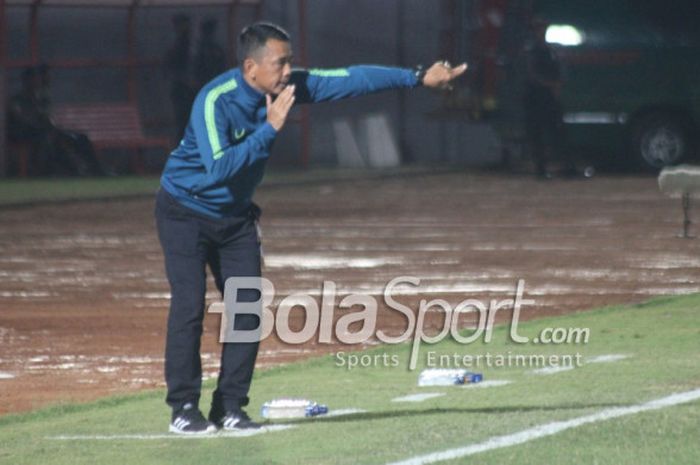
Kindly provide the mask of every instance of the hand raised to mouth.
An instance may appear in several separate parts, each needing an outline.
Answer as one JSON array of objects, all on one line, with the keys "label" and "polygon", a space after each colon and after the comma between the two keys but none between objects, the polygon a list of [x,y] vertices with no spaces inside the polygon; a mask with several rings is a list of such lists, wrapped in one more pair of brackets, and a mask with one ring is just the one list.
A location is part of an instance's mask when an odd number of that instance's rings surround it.
[{"label": "hand raised to mouth", "polygon": [[281,91],[273,101],[271,94],[266,94],[267,116],[268,123],[273,126],[274,129],[278,131],[284,126],[288,114],[295,100],[294,89],[295,91],[295,85],[287,85],[282,92]]}]

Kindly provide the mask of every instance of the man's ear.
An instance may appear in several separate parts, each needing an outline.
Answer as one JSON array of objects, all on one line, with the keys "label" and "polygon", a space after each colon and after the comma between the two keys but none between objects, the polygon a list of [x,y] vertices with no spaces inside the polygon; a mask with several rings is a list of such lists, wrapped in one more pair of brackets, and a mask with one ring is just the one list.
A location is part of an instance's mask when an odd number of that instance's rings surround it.
[{"label": "man's ear", "polygon": [[244,59],[243,65],[243,69],[244,73],[252,77],[252,78],[256,78],[255,77],[254,73],[258,66],[254,59],[250,57]]}]

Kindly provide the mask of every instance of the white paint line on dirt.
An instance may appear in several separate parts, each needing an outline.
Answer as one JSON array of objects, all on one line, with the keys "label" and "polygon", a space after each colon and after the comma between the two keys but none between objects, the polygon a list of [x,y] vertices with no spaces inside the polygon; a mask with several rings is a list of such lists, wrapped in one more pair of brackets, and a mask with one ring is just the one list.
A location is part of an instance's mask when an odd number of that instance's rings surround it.
[{"label": "white paint line on dirt", "polygon": [[621,354],[607,354],[593,357],[586,359],[586,363],[607,363],[614,362],[628,358],[629,358],[629,355]]},{"label": "white paint line on dirt", "polygon": [[122,356],[118,357],[110,357],[105,360],[109,363],[117,363],[136,364],[140,364],[159,363],[164,361],[164,358],[159,357],[141,356]]},{"label": "white paint line on dirt", "polygon": [[700,267],[700,259],[695,257],[678,254],[662,254],[651,257],[634,257],[627,260],[630,264],[643,269],[658,269],[665,270],[681,268],[695,268]]},{"label": "white paint line on dirt", "polygon": [[120,367],[112,366],[100,366],[96,368],[98,372],[103,373],[113,373],[118,371]]},{"label": "white paint line on dirt", "polygon": [[[398,285],[391,290],[391,295],[421,296],[427,294],[464,294],[497,293],[512,294],[515,289],[512,283],[490,283],[488,282],[479,284],[441,283],[436,281],[431,285],[422,284],[417,287],[409,287],[402,285]],[[337,295],[364,294],[374,296],[383,296],[385,291],[385,287],[369,285],[364,286],[344,287],[339,287],[336,292]],[[312,288],[298,289],[294,292],[301,294],[307,294],[313,296],[320,296],[322,291],[318,288]],[[469,308],[465,313],[476,310]]]},{"label": "white paint line on dirt", "polygon": [[170,440],[193,439],[210,439],[240,437],[248,437],[266,433],[275,432],[290,429],[295,425],[271,425],[256,430],[224,431],[203,435],[154,434],[135,434],[113,435],[70,435],[48,436],[44,438],[48,440],[71,441],[89,440],[98,441],[142,440]]},{"label": "white paint line on dirt", "polygon": [[397,462],[392,462],[387,465],[422,465],[461,458],[492,450],[518,445],[537,439],[554,435],[564,431],[585,425],[613,419],[643,412],[656,410],[694,401],[700,399],[700,389],[682,392],[641,404],[625,407],[618,407],[605,409],[596,413],[562,421],[556,421],[540,425],[510,434],[488,438],[484,441],[457,448],[444,450],[413,457]]},{"label": "white paint line on dirt", "polygon": [[527,244],[521,245],[487,244],[479,244],[470,247],[471,250],[478,251],[573,251],[577,250],[577,247],[557,244]]},{"label": "white paint line on dirt", "polygon": [[15,375],[11,374],[12,373],[0,372],[0,380],[7,379],[11,379],[15,378]]},{"label": "white paint line on dirt", "polygon": [[397,265],[403,263],[401,259],[386,257],[375,258],[371,257],[336,257],[316,255],[269,255],[265,257],[265,263],[266,267],[275,268],[282,268],[289,267],[297,269],[332,269],[355,268],[365,269],[368,268],[375,268],[388,265]]},{"label": "white paint line on dirt", "polygon": [[31,298],[50,297],[53,295],[49,292],[43,291],[0,291],[0,297],[5,298]]},{"label": "white paint line on dirt", "polygon": [[488,381],[483,381],[476,383],[472,383],[464,384],[462,387],[466,389],[470,389],[485,388],[502,386],[507,385],[513,382],[510,380],[486,380]]},{"label": "white paint line on dirt", "polygon": [[445,393],[419,393],[421,394],[416,394],[399,397],[395,398],[390,401],[394,402],[422,402],[429,399],[439,397],[445,395]]},{"label": "white paint line on dirt", "polygon": [[119,300],[122,299],[148,299],[165,300],[169,300],[171,296],[170,292],[113,292],[112,297]]}]

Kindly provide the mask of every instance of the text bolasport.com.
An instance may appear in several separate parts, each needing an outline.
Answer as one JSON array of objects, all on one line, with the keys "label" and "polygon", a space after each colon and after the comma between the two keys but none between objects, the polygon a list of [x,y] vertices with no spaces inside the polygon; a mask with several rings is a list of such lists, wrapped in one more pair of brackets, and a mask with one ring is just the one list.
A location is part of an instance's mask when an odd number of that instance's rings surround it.
[{"label": "text bolasport.com", "polygon": [[[522,279],[517,281],[513,297],[501,300],[492,299],[487,303],[477,299],[465,299],[454,306],[442,299],[421,299],[416,310],[394,298],[407,292],[399,292],[399,287],[412,286],[418,291],[421,279],[411,276],[393,278],[384,288],[382,301],[389,309],[402,315],[406,321],[405,331],[397,336],[390,336],[376,327],[379,304],[376,296],[361,294],[348,294],[337,303],[336,283],[325,280],[321,288],[320,305],[312,295],[300,293],[288,295],[279,302],[276,309],[272,308],[276,290],[270,280],[260,277],[231,277],[225,283],[223,312],[220,331],[220,343],[242,343],[259,342],[270,336],[274,330],[281,341],[291,345],[307,343],[313,339],[320,344],[333,344],[332,336],[344,344],[360,344],[375,339],[384,344],[397,344],[412,341],[408,369],[415,370],[422,344],[436,344],[449,336],[459,344],[467,345],[482,339],[485,344],[491,342],[495,317],[499,310],[512,310],[509,334],[510,341],[517,344],[533,343],[538,344],[587,344],[590,336],[589,328],[545,328],[533,340],[518,333],[518,323],[522,307],[535,304],[534,300],[523,298],[525,283]],[[424,330],[425,318],[428,311],[440,311],[444,313],[443,327],[436,335],[427,335]],[[468,335],[462,334],[458,326],[460,314],[478,312],[478,326]],[[298,331],[291,330],[289,323],[291,313],[297,307],[305,312],[304,326]],[[362,366],[361,355],[353,354],[353,358],[339,351],[336,355],[336,365],[349,367],[351,361],[357,366]],[[257,328],[236,329],[236,318],[244,315],[257,315]],[[240,290],[255,290],[261,297],[251,302],[238,300]],[[486,354],[483,362],[478,360],[477,365],[491,364],[493,360],[514,360],[502,354]],[[398,366],[398,357],[387,356],[371,364]],[[345,314],[334,322],[335,308],[348,309],[360,307],[360,311]],[[452,366],[465,365],[469,356],[454,354]],[[351,325],[361,329],[350,332]],[[430,351],[426,363],[431,364]]]}]

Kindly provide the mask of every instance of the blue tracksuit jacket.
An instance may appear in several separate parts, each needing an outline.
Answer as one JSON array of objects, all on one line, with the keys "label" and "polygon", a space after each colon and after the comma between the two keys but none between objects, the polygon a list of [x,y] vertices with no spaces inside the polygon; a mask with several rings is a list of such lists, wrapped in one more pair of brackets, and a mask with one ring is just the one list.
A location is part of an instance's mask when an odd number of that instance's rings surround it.
[{"label": "blue tracksuit jacket", "polygon": [[[161,186],[182,205],[209,216],[220,218],[235,215],[248,209],[256,186],[260,183],[277,132],[266,120],[267,113],[265,95],[250,87],[245,81],[239,68],[234,68],[220,75],[204,86],[197,95],[183,139],[167,160],[161,179]],[[362,65],[339,69],[293,70],[289,84],[295,84],[295,103],[313,103],[357,96],[387,89],[413,87],[418,84],[413,72],[408,69]]]}]

